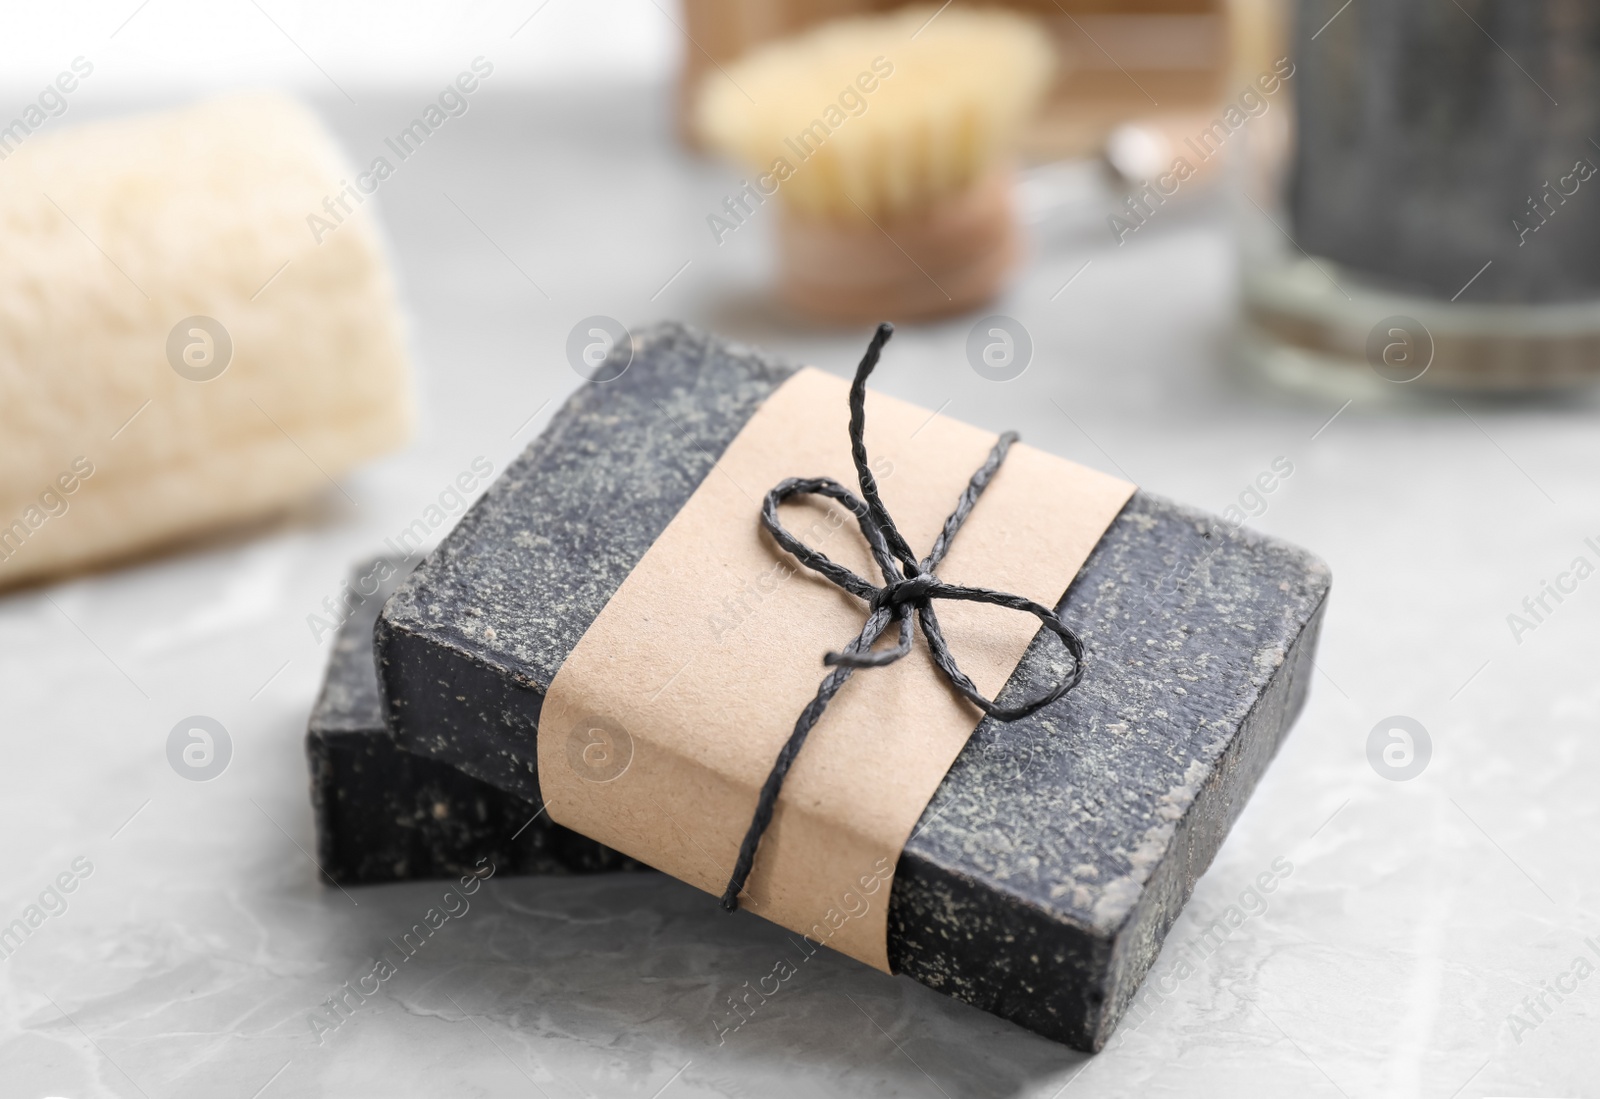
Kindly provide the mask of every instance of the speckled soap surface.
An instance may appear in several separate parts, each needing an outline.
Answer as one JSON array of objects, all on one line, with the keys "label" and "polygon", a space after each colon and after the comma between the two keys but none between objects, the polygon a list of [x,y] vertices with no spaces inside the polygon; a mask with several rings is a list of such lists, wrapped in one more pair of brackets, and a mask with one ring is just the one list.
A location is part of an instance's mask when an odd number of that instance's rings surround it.
[{"label": "speckled soap surface", "polygon": [[373,627],[381,606],[400,580],[400,570],[380,559],[354,568],[349,585],[354,601],[333,645],[324,685],[308,722],[306,747],[319,869],[332,882],[344,885],[460,876],[469,873],[554,874],[638,868],[638,863],[544,818],[536,804],[471,777],[440,760],[416,756],[398,747],[385,725],[373,650]]},{"label": "speckled soap surface", "polygon": [[[889,911],[891,965],[896,971],[1077,1048],[1098,1049],[1108,1038],[1186,900],[1302,703],[1329,573],[1314,556],[1139,492],[1118,516],[1066,594],[1059,610],[1090,647],[1088,671],[1078,690],[1027,719],[1006,725],[984,720],[930,803],[897,868]],[[542,692],[601,608],[753,412],[794,368],[670,323],[636,336],[632,367],[618,381],[584,387],[387,605],[378,628],[380,665],[399,742],[537,803],[535,735]],[[1030,693],[1056,674],[1054,648],[1035,641],[1001,697]]]}]

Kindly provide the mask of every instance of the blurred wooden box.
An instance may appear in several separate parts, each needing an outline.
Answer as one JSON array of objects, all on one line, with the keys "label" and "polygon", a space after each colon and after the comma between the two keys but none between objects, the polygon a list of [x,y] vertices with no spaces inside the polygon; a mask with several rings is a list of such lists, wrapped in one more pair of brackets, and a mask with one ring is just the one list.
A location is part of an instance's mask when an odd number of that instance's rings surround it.
[{"label": "blurred wooden box", "polygon": [[[1220,98],[1229,62],[1224,0],[998,0],[970,6],[1002,6],[1036,15],[1054,40],[1060,56],[1058,75],[1046,104],[1024,142],[1024,156],[1036,161],[1097,153],[1111,129],[1122,122],[1155,114],[1184,114],[1207,110]],[[680,86],[680,131],[689,144],[697,144],[689,120],[694,91],[706,75],[758,45],[830,19],[905,6],[902,0],[682,0],[687,30]]]}]

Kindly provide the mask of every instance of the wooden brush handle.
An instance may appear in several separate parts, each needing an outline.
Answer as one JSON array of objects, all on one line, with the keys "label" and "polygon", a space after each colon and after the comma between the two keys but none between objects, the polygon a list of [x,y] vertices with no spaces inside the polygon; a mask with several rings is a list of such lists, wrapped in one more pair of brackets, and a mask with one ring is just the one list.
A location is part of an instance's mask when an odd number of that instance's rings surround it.
[{"label": "wooden brush handle", "polygon": [[976,307],[998,294],[1020,251],[1012,204],[1011,171],[997,169],[961,193],[915,213],[871,220],[863,216],[842,220],[817,218],[783,207],[779,231],[780,294],[790,306],[812,318],[831,323],[850,324],[886,320],[913,320],[960,313]]}]

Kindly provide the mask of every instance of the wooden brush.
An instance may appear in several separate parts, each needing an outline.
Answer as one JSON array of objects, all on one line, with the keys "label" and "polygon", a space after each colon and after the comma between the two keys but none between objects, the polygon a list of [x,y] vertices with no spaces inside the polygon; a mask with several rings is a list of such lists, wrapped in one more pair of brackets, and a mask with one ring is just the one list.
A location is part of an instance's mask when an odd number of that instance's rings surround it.
[{"label": "wooden brush", "polygon": [[1055,61],[1052,48],[1036,25],[1021,15],[993,9],[916,7],[884,15],[844,19],[757,50],[726,70],[707,74],[697,105],[697,124],[705,143],[746,163],[756,174],[711,220],[719,240],[774,195],[779,199],[780,291],[790,305],[819,319],[844,323],[925,317],[964,311],[996,294],[1019,253],[1011,200],[1010,158],[1019,132],[1047,88]]}]

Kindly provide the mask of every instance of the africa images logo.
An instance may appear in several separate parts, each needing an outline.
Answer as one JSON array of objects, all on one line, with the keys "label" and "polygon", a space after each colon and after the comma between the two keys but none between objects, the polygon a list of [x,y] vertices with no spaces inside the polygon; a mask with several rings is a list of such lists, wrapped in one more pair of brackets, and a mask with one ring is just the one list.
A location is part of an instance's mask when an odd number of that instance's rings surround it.
[{"label": "africa images logo", "polygon": [[203,715],[193,715],[180,720],[171,730],[166,741],[166,754],[172,768],[179,776],[191,781],[202,782],[216,778],[226,770],[232,754],[231,738],[226,728],[216,719]]}]

